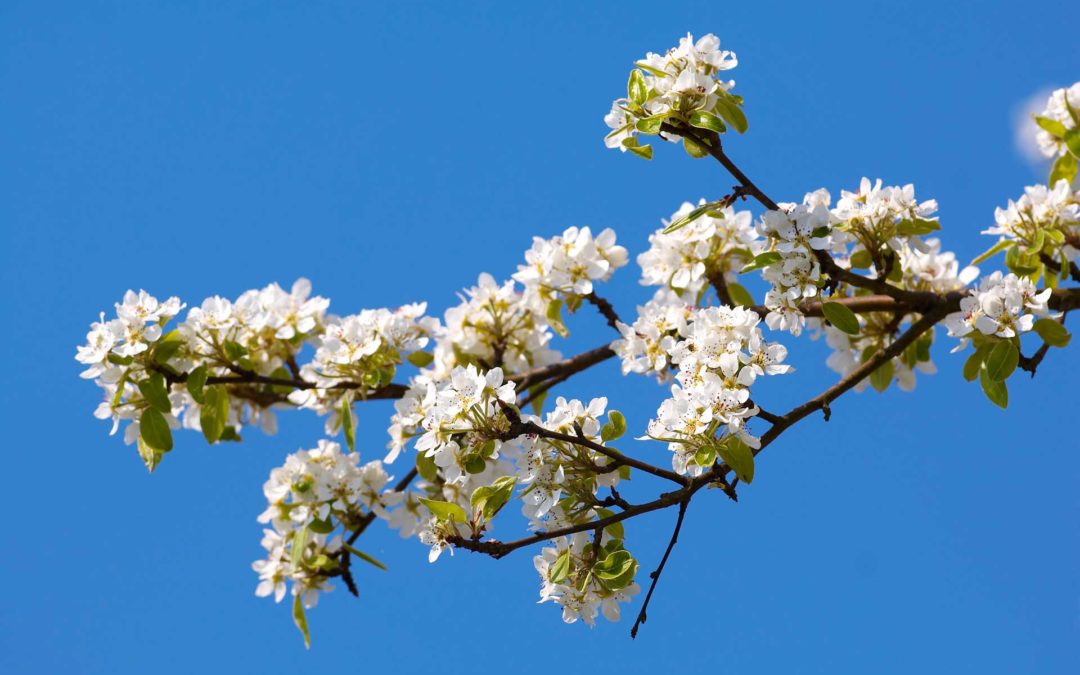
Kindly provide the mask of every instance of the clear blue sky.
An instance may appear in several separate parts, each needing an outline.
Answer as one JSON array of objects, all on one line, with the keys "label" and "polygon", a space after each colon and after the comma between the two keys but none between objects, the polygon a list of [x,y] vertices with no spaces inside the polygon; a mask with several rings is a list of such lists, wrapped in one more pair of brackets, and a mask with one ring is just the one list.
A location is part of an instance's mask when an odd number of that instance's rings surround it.
[{"label": "clear blue sky", "polygon": [[[313,649],[305,653],[286,608],[254,596],[262,481],[287,452],[314,445],[322,424],[309,415],[286,415],[276,438],[250,433],[242,446],[212,447],[186,433],[155,476],[92,415],[99,391],[79,378],[73,353],[91,321],[131,286],[188,302],[307,275],[340,313],[425,299],[440,313],[482,271],[510,275],[534,233],[551,236],[572,223],[615,228],[632,253],[682,200],[723,195],[733,182],[713,163],[691,161],[679,148],[659,148],[652,164],[603,149],[603,114],[623,89],[632,59],[674,44],[680,34],[716,32],[742,62],[733,74],[747,103],[751,132],[730,142],[730,153],[777,199],[797,200],[809,189],[854,187],[863,174],[916,185],[920,196],[939,199],[947,246],[967,260],[989,244],[980,235],[998,205],[1041,177],[1013,148],[1010,112],[1035,89],[1080,80],[1080,52],[1073,44],[1080,6],[1069,2],[638,3],[421,3],[87,2],[6,2],[0,6],[0,271],[6,364],[2,397],[5,497],[9,524],[1,550],[0,671],[104,673],[279,672],[523,672],[938,673],[1080,673],[1080,444],[1074,431],[1079,350],[1053,352],[1035,382],[1017,375],[1008,413],[997,410],[960,377],[961,358],[935,346],[940,375],[920,378],[917,394],[850,395],[834,405],[833,421],[808,420],[767,450],[738,506],[711,492],[696,501],[639,640],[628,640],[629,623],[563,626],[556,607],[535,605],[538,583],[528,551],[498,562],[462,553],[428,566],[424,548],[376,526],[364,541],[392,570],[361,572],[359,602],[339,588],[312,613]],[[822,344],[789,340],[797,373],[754,393],[770,409],[784,409],[831,383]],[[581,396],[605,393],[640,426],[664,395],[649,380],[621,378],[610,362],[565,390]],[[648,571],[660,555],[675,514],[664,512],[632,522],[628,541]],[[382,456],[387,404],[360,410],[364,456]],[[608,292],[625,316],[648,297],[631,266],[617,275]],[[598,320],[575,316],[570,351],[608,339]],[[642,456],[665,462],[664,448],[641,444]]]}]

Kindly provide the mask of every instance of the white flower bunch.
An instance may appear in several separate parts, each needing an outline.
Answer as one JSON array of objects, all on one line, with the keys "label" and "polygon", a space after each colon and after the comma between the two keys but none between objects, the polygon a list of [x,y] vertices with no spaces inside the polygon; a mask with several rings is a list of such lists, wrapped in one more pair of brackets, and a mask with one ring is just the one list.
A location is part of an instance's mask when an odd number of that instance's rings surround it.
[{"label": "white flower bunch", "polygon": [[1039,147],[1044,156],[1051,158],[1068,154],[1070,150],[1064,140],[1066,133],[1080,126],[1080,82],[1077,82],[1067,88],[1058,89],[1052,92],[1047,102],[1047,108],[1035,118],[1040,127],[1036,139]]},{"label": "white flower bunch", "polygon": [[339,525],[347,529],[355,524],[366,511],[388,519],[384,489],[390,478],[379,461],[359,465],[359,454],[343,453],[338,443],[320,439],[317,448],[299,451],[288,456],[282,466],[273,469],[262,490],[269,504],[257,520],[261,523],[271,523],[273,530],[266,530],[263,545],[269,555],[252,566],[261,579],[256,593],[261,598],[272,594],[279,603],[284,596],[286,581],[292,581],[292,595],[301,595],[305,607],[314,607],[319,592],[328,590],[327,574],[339,570],[338,554],[342,546],[341,537],[327,538]]},{"label": "white flower bunch", "polygon": [[416,442],[416,450],[433,459],[447,482],[463,482],[467,474],[484,472],[488,461],[497,459],[502,442],[496,437],[509,426],[501,405],[513,405],[515,401],[514,382],[503,382],[503,371],[498,367],[482,373],[473,364],[466,367],[455,367],[446,382],[428,387],[425,402],[426,413],[421,425],[425,432]]},{"label": "white flower bunch", "polygon": [[[92,379],[103,390],[104,398],[93,414],[99,419],[112,419],[113,425],[109,435],[115,434],[121,420],[132,420],[125,430],[124,439],[127,444],[135,443],[140,433],[138,418],[151,404],[139,383],[146,382],[142,387],[147,387],[155,366],[168,361],[177,352],[178,340],[162,340],[164,327],[183,307],[178,298],[171,297],[162,303],[142,289],[137,293],[128,289],[121,303],[115,303],[116,317],[107,321],[103,311],[99,320],[91,325],[86,344],[78,347],[75,359],[87,367],[80,375],[85,379]],[[154,382],[154,389],[161,399],[160,410],[170,428],[179,426],[176,414],[183,408],[183,395],[171,393],[159,375]],[[168,346],[159,346],[168,341]]]},{"label": "white flower bunch", "polygon": [[669,379],[670,353],[693,312],[693,305],[688,304],[668,288],[657,289],[652,299],[644,305],[637,308],[638,317],[631,326],[620,322],[616,325],[623,337],[613,342],[610,346],[621,359],[622,374],[635,373],[653,373],[661,382]]},{"label": "white flower bunch", "polygon": [[605,532],[598,549],[588,533],[580,533],[552,540],[553,546],[543,548],[541,554],[534,557],[534,565],[541,578],[540,602],[553,602],[562,607],[563,622],[573,623],[580,619],[589,626],[594,625],[596,618],[601,611],[608,621],[618,621],[620,617],[620,603],[626,603],[641,590],[634,580],[638,565],[629,552],[621,547],[621,541],[612,538]]},{"label": "white flower bunch", "polygon": [[320,331],[329,300],[318,296],[310,298],[311,284],[306,278],[296,280],[288,294],[275,282],[262,289],[245,291],[235,302],[216,296],[207,299],[198,307],[193,307],[179,329],[193,358],[204,359],[216,366],[242,363],[243,367],[266,376],[283,368],[286,359],[296,351],[302,343]]},{"label": "white flower bunch", "polygon": [[[636,258],[642,270],[641,284],[645,285],[669,287],[687,302],[693,304],[699,301],[712,278],[717,275],[725,277],[729,281],[734,281],[734,274],[753,259],[760,245],[759,237],[752,223],[752,214],[748,211],[735,211],[731,206],[708,211],[682,227],[666,233],[664,228],[649,236],[650,248]],[[686,202],[664,223],[665,227],[690,217],[693,212],[707,203],[702,198],[697,205]]]},{"label": "white flower bunch", "polygon": [[499,286],[490,274],[480,274],[476,286],[465,291],[461,304],[446,310],[444,319],[445,330],[436,343],[433,379],[443,380],[454,367],[475,364],[488,369],[497,365],[512,374],[557,361],[561,355],[548,347],[553,336],[542,314],[538,314],[528,298],[516,291],[513,279]]},{"label": "white flower bunch", "polygon": [[843,191],[832,214],[835,229],[846,232],[856,243],[852,256],[858,261],[862,250],[871,257],[863,264],[855,267],[867,267],[876,262],[878,254],[885,248],[900,254],[908,245],[922,251],[925,247],[918,236],[939,229],[936,217],[937,204],[935,200],[917,201],[912,183],[902,186],[883,186],[880,178],[873,182],[863,176],[858,192]]},{"label": "white flower bunch", "polygon": [[736,439],[752,448],[760,447],[759,440],[747,431],[745,423],[759,411],[750,401],[750,387],[760,375],[784,374],[792,370],[783,362],[788,352],[782,344],[766,342],[759,327],[760,318],[754,311],[739,307],[734,308],[721,306],[696,310],[681,332],[681,339],[672,346],[668,354],[679,370],[671,390],[672,396],[661,404],[656,416],[649,424],[648,438],[668,442],[673,455],[672,466],[677,473],[696,475],[711,467],[716,455],[718,442]]},{"label": "white flower bunch", "polygon": [[594,237],[589,227],[569,227],[562,235],[547,239],[534,236],[532,246],[525,254],[526,265],[518,265],[518,270],[512,277],[524,286],[524,293],[538,312],[545,316],[548,304],[559,295],[585,296],[593,292],[594,281],[608,281],[615,270],[626,264],[628,255],[624,247],[616,245],[616,233],[608,227]]},{"label": "white flower bunch", "polygon": [[803,300],[817,297],[824,282],[819,262],[814,254],[814,250],[831,250],[837,245],[832,228],[833,220],[829,208],[831,197],[825,189],[806,194],[801,204],[779,204],[781,211],[769,210],[764,213],[757,225],[758,233],[768,240],[768,250],[756,256],[754,265],[763,267],[762,277],[772,286],[766,295],[764,304],[769,310],[765,320],[770,329],[788,331],[798,336],[806,322],[798,306]]},{"label": "white flower bunch", "polygon": [[1028,186],[1018,200],[1009,200],[1007,207],[995,209],[995,225],[982,232],[989,235],[998,235],[1002,241],[1014,241],[1026,251],[1035,254],[1043,253],[1054,259],[1063,259],[1068,262],[1080,260],[1080,192],[1074,192],[1066,179],[1059,179],[1052,188],[1042,185]]},{"label": "white flower bunch", "polygon": [[[597,473],[595,468],[611,461],[595,451],[570,443],[533,435],[518,437],[519,448],[515,459],[517,483],[526,486],[521,495],[523,502],[523,513],[537,528],[566,492],[580,502],[594,495],[599,487],[618,485],[619,471]],[[580,436],[587,441],[602,444],[600,417],[605,413],[607,398],[594,398],[587,405],[576,399],[568,401],[560,396],[553,410],[548,413],[542,422],[537,418],[530,418],[545,429],[572,436]]]},{"label": "white flower bunch", "polygon": [[901,281],[905,289],[915,291],[930,291],[940,293],[945,293],[962,290],[968,286],[978,275],[978,267],[966,266],[961,269],[954,253],[949,251],[941,251],[941,241],[935,237],[922,242],[922,249],[904,244],[899,253],[899,263],[903,276]]},{"label": "white flower bunch", "polygon": [[1009,339],[1031,330],[1037,317],[1046,317],[1050,315],[1046,302],[1052,293],[1051,289],[1037,290],[1030,280],[1011,273],[1004,275],[998,270],[980,280],[978,286],[961,300],[960,311],[947,315],[944,321],[951,337],[964,337],[976,330],[983,335]]},{"label": "white flower bunch", "polygon": [[720,40],[710,33],[696,41],[689,33],[679,44],[662,55],[649,52],[643,60],[636,63],[629,80],[627,97],[615,100],[604,121],[612,130],[605,138],[606,147],[629,151],[651,159],[651,147],[638,145],[637,133],[656,134],[665,121],[697,127],[707,133],[723,133],[729,124],[742,134],[746,129],[746,121],[741,109],[742,99],[729,93],[735,81],[719,79],[720,73],[735,68],[738,62],[734,53],[720,49]]}]

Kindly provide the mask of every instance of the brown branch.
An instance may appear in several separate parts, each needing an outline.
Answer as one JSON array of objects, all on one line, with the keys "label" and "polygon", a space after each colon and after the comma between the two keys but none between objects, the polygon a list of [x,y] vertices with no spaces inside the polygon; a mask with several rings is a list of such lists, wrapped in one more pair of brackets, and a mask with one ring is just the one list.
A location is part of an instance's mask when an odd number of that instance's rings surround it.
[{"label": "brown branch", "polygon": [[677,541],[690,500],[689,496],[679,503],[677,520],[669,542],[658,566],[650,575],[651,581],[650,586],[640,610],[630,632],[631,638],[636,638],[639,626],[647,621],[647,608],[669,557]]},{"label": "brown branch", "polygon": [[573,374],[586,369],[596,364],[615,356],[614,352],[609,346],[605,345],[594,349],[546,366],[538,367],[509,377],[508,379],[515,382],[518,388],[525,388],[535,383],[568,373]]},{"label": "brown branch", "polygon": [[613,329],[618,330],[617,325],[620,321],[619,317],[612,304],[604,298],[599,296],[594,292],[590,292],[582,297],[591,304],[595,306],[601,315],[607,320],[607,324]]}]

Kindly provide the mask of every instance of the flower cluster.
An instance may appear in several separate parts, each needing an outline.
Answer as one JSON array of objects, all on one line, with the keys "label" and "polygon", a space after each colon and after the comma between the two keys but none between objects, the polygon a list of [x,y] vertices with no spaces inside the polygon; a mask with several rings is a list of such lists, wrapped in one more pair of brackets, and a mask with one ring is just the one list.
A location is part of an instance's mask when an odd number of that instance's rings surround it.
[{"label": "flower cluster", "polygon": [[[788,373],[792,368],[783,363],[788,351],[782,344],[766,342],[758,325],[761,320],[754,311],[739,307],[734,308],[722,306],[696,310],[680,332],[680,340],[669,349],[669,357],[678,367],[676,382],[671,388],[672,397],[664,401],[649,426],[649,438],[669,442],[669,448],[673,453],[673,467],[677,472],[697,475],[713,465],[720,442],[741,442],[752,448],[759,447],[759,441],[746,430],[746,422],[759,411],[749,400],[751,386],[758,376]],[[724,438],[718,438],[718,432],[724,432]]]},{"label": "flower cluster", "polygon": [[[125,430],[124,439],[127,444],[135,443],[140,434],[139,416],[152,405],[138,383],[149,381],[156,368],[169,361],[176,353],[179,343],[176,339],[163,340],[164,326],[184,308],[177,297],[171,297],[162,303],[142,289],[137,293],[128,289],[121,303],[115,303],[116,317],[107,321],[102,311],[99,321],[92,324],[85,344],[77,348],[76,360],[87,367],[80,376],[92,380],[103,390],[104,398],[93,414],[100,419],[113,419],[111,434],[115,434],[121,420],[133,421]],[[178,425],[176,414],[182,407],[184,398],[171,396],[167,388],[155,381],[155,390],[164,399],[160,411],[170,427]]]},{"label": "flower cluster", "polygon": [[948,315],[944,320],[950,336],[963,338],[976,331],[983,335],[1010,338],[1031,330],[1037,317],[1049,316],[1047,302],[1051,294],[1051,289],[1037,290],[1030,280],[1011,274],[1004,275],[998,270],[980,280],[977,288],[961,300],[960,311]]},{"label": "flower cluster", "polygon": [[[537,527],[566,495],[571,500],[563,503],[560,513],[569,513],[571,503],[589,503],[599,487],[618,485],[619,471],[596,473],[596,467],[611,461],[594,451],[576,444],[528,434],[517,439],[519,446],[515,459],[517,483],[526,486],[521,495],[524,515]],[[553,410],[548,413],[543,421],[531,418],[546,430],[577,437],[596,444],[602,444],[600,417],[605,413],[607,398],[594,398],[586,405],[576,399],[568,401],[560,396]]]},{"label": "flower cluster", "polygon": [[[741,133],[746,130],[746,120],[741,109],[742,99],[730,93],[735,81],[719,79],[719,73],[735,68],[738,62],[734,53],[720,49],[720,40],[710,33],[696,41],[689,34],[663,55],[648,53],[632,72],[629,79],[627,97],[615,100],[604,121],[612,130],[605,138],[606,147],[632,151],[647,158],[651,158],[651,147],[639,145],[638,133],[657,134],[666,123],[665,130],[677,133],[678,128],[693,127],[703,135],[723,133],[729,125]],[[705,150],[687,140],[687,150],[696,156],[704,155]]]},{"label": "flower cluster", "polygon": [[592,627],[600,611],[608,621],[618,621],[620,617],[620,603],[627,602],[640,591],[638,584],[633,581],[638,565],[629,552],[622,548],[621,541],[612,538],[605,532],[598,546],[590,537],[590,533],[579,533],[566,537],[560,537],[552,541],[553,546],[543,548],[541,554],[534,558],[534,565],[541,578],[541,602],[553,602],[562,607],[564,623],[573,623],[580,619]]},{"label": "flower cluster", "polygon": [[209,363],[222,367],[240,362],[244,368],[267,376],[283,368],[288,357],[295,353],[304,340],[319,332],[330,300],[320,297],[310,297],[311,283],[302,277],[294,283],[290,292],[286,292],[275,282],[262,289],[246,291],[233,302],[218,296],[208,298],[198,307],[193,307],[179,329],[193,358],[206,359]]},{"label": "flower cluster", "polygon": [[832,219],[829,209],[831,197],[825,189],[806,194],[801,204],[779,204],[781,210],[770,210],[764,213],[757,226],[759,234],[768,241],[769,249],[756,257],[754,265],[763,267],[762,277],[772,285],[765,297],[765,305],[769,310],[765,320],[770,329],[788,331],[798,336],[806,322],[798,305],[804,300],[816,297],[825,281],[815,252],[833,248],[835,244],[831,229]]},{"label": "flower cluster", "polygon": [[383,491],[390,479],[380,462],[374,461],[360,466],[357,453],[343,453],[338,443],[321,440],[316,448],[297,452],[288,456],[283,466],[273,469],[263,489],[269,507],[258,517],[260,523],[271,524],[262,542],[268,556],[252,564],[260,579],[256,594],[261,597],[273,595],[279,603],[286,593],[286,583],[291,582],[293,595],[299,597],[304,607],[310,608],[316,604],[319,592],[330,590],[326,577],[340,569],[340,551],[343,544],[340,536],[329,537],[340,525],[346,530],[357,525],[365,510],[381,517],[388,517]]},{"label": "flower cluster", "polygon": [[[1023,272],[1028,268],[1041,269],[1044,260],[1049,259],[1067,269],[1070,262],[1080,259],[1080,192],[1074,192],[1066,179],[1060,179],[1050,188],[1043,185],[1028,186],[1020,199],[1009,201],[1006,207],[995,209],[995,225],[982,233],[1000,236],[999,243],[989,251],[1008,250],[1006,262],[1015,271]],[[1036,271],[1035,278],[1040,276]]]},{"label": "flower cluster", "polygon": [[949,251],[942,251],[940,239],[930,238],[922,242],[921,248],[905,245],[899,252],[899,263],[902,274],[902,286],[908,290],[947,293],[964,289],[975,279],[978,273],[978,267],[966,266],[961,269],[954,253]]},{"label": "flower cluster", "polygon": [[534,236],[532,246],[525,254],[526,265],[520,265],[513,278],[523,284],[526,296],[532,301],[534,308],[546,315],[548,305],[560,295],[584,296],[593,292],[593,281],[607,281],[616,270],[627,263],[627,252],[624,247],[616,245],[616,233],[608,227],[594,238],[589,227],[570,227],[560,236],[546,239]]},{"label": "flower cluster", "polygon": [[631,326],[620,322],[616,325],[623,337],[610,345],[621,360],[623,373],[654,373],[660,381],[668,380],[670,363],[670,352],[692,314],[693,308],[672,291],[666,288],[660,288],[649,302],[637,308],[638,317]]},{"label": "flower cluster", "polygon": [[1071,151],[1065,140],[1067,134],[1080,126],[1080,81],[1067,88],[1058,89],[1052,92],[1047,102],[1047,108],[1035,118],[1040,127],[1036,140],[1043,155],[1049,158],[1066,155]]},{"label": "flower cluster", "polygon": [[[636,258],[642,270],[641,284],[669,287],[688,303],[697,304],[711,280],[719,277],[733,283],[735,274],[753,258],[759,245],[758,235],[752,224],[752,214],[748,211],[737,211],[729,206],[709,209],[683,226],[668,232],[663,229],[649,236],[650,248]],[[697,210],[707,205],[702,198],[696,206],[687,201],[663,224],[667,226],[691,218]]]},{"label": "flower cluster", "polygon": [[832,214],[835,229],[848,234],[856,244],[851,254],[853,267],[873,267],[884,272],[888,265],[888,251],[898,254],[910,246],[922,251],[925,247],[918,236],[940,229],[935,216],[937,204],[936,200],[917,201],[912,183],[902,186],[883,186],[880,179],[873,182],[864,176],[857,192],[843,191]]},{"label": "flower cluster", "polygon": [[[902,325],[896,325],[894,313],[872,312],[859,315],[859,330],[857,334],[850,334],[823,322],[819,324],[825,335],[827,344],[834,350],[826,360],[827,366],[842,376],[847,376],[880,350],[886,348],[894,341],[895,333]],[[916,371],[933,375],[937,370],[930,357],[933,334],[931,330],[923,335],[899,355],[881,365],[867,378],[860,380],[855,386],[855,391],[861,392],[869,385],[878,391],[884,391],[894,380],[902,391],[912,391],[916,384]]]},{"label": "flower cluster", "polygon": [[513,279],[499,286],[489,274],[480,274],[476,286],[466,290],[460,304],[447,310],[444,317],[445,331],[438,341],[435,350],[434,378],[443,380],[453,367],[472,364],[487,368],[499,366],[511,374],[557,361],[561,355],[548,346],[553,336],[544,317],[535,311],[536,307],[529,297],[517,291]]},{"label": "flower cluster", "polygon": [[497,460],[502,443],[499,438],[509,425],[501,405],[514,405],[515,389],[513,382],[503,382],[503,370],[495,368],[485,373],[470,365],[466,367],[455,367],[446,382],[440,385],[430,384],[425,395],[425,416],[421,423],[424,432],[416,444],[416,449],[433,459],[447,482],[462,482],[467,474],[482,473],[487,467],[488,460]]}]

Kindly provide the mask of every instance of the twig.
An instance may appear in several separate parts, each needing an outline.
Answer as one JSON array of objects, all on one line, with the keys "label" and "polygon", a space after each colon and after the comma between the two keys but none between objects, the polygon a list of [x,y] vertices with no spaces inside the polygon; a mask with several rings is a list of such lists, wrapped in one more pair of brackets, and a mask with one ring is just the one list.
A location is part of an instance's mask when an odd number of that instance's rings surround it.
[{"label": "twig", "polygon": [[630,632],[631,638],[635,639],[640,626],[647,621],[647,608],[669,557],[677,541],[691,497],[686,497],[679,505],[677,520],[670,540],[658,566],[650,575],[651,581],[650,586],[640,610]]}]

